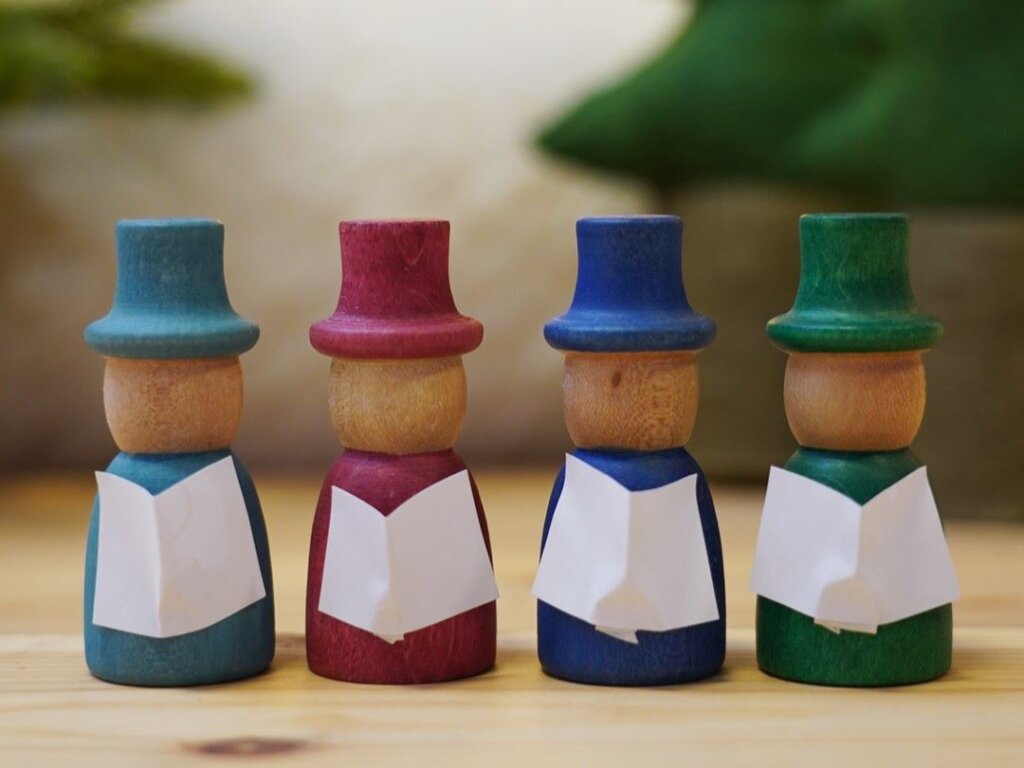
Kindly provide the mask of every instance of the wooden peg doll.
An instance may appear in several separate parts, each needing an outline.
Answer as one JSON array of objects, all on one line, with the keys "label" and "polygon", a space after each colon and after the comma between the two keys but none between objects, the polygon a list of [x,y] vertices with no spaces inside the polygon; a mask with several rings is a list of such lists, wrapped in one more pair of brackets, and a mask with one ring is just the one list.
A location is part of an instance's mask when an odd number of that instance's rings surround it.
[{"label": "wooden peg doll", "polygon": [[769,674],[801,682],[840,686],[900,685],[931,680],[951,667],[952,601],[960,594],[925,471],[909,447],[921,424],[925,403],[925,379],[922,355],[942,335],[940,323],[916,309],[909,280],[907,258],[908,221],[900,214],[828,214],[801,217],[801,276],[794,308],[767,323],[770,341],[789,355],[784,390],[786,416],[800,447],[782,469],[772,468],[757,545],[752,586],[757,595],[757,650],[759,667]]},{"label": "wooden peg doll", "polygon": [[579,259],[577,283],[571,309],[544,326],[547,343],[566,353],[562,395],[566,424],[576,447],[556,480],[544,525],[541,558],[534,590],[538,600],[538,653],[546,673],[577,682],[613,685],[654,685],[690,681],[716,673],[723,661],[725,644],[725,601],[720,538],[712,499],[701,469],[685,448],[695,423],[698,397],[696,353],[714,339],[714,322],[690,309],[684,290],[681,262],[682,222],[669,216],[581,219],[577,224]]},{"label": "wooden peg doll", "polygon": [[108,424],[121,452],[97,479],[99,490],[89,527],[85,577],[85,653],[90,672],[103,679],[132,685],[177,686],[223,682],[257,674],[268,667],[274,655],[274,613],[269,549],[259,499],[248,472],[230,450],[242,413],[242,374],[238,356],[257,343],[259,328],[231,310],[223,278],[223,225],[213,220],[126,220],[117,225],[118,280],[111,312],[85,329],[86,343],[106,358],[104,401]]},{"label": "wooden peg doll", "polygon": [[327,474],[316,510],[311,541],[307,597],[307,655],[310,668],[319,675],[346,681],[393,684],[435,682],[476,675],[493,667],[496,649],[496,592],[484,511],[470,473],[453,449],[466,411],[466,381],[461,357],[481,344],[481,323],[457,313],[448,279],[449,224],[444,221],[360,221],[341,223],[342,285],[336,313],[312,326],[309,337],[316,350],[331,357],[330,410],[332,424],[344,449]]}]

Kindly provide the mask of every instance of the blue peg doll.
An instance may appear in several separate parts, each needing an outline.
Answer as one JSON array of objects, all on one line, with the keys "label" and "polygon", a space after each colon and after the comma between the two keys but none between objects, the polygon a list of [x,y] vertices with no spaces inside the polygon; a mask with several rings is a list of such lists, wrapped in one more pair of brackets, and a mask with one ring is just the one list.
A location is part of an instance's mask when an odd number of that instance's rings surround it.
[{"label": "blue peg doll", "polygon": [[86,552],[84,623],[86,663],[93,675],[112,682],[145,686],[180,686],[223,682],[255,675],[268,667],[274,655],[274,612],[269,548],[261,507],[250,475],[230,449],[242,412],[242,375],[238,356],[253,347],[260,335],[257,326],[236,314],[229,303],[223,273],[223,225],[212,220],[138,220],[117,225],[118,280],[111,312],[85,329],[86,342],[105,358],[104,401],[110,431],[121,451],[105,471],[97,473],[98,494],[93,507]]},{"label": "blue peg doll", "polygon": [[538,598],[538,653],[545,672],[575,682],[610,685],[654,685],[680,683],[712,675],[722,666],[725,646],[725,602],[721,545],[713,502],[703,472],[685,448],[694,426],[698,397],[696,353],[713,341],[715,324],[690,308],[684,291],[681,260],[682,224],[675,216],[587,218],[577,222],[578,277],[571,309],[544,326],[548,344],[565,352],[563,403],[567,428],[576,446],[556,480],[544,524],[541,559],[533,592]]}]

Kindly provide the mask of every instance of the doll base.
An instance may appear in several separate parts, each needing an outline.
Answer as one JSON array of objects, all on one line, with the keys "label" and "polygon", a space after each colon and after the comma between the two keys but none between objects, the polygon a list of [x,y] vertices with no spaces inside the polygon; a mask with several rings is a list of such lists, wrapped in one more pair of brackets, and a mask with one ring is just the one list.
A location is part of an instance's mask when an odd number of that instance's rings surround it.
[{"label": "doll base", "polygon": [[709,677],[719,672],[724,660],[725,641],[724,622],[718,621],[667,632],[637,632],[638,643],[634,645],[598,631],[592,626],[541,601],[538,605],[538,651],[542,668],[550,676],[577,683],[610,686],[656,686],[686,683]]},{"label": "doll base", "polygon": [[952,605],[945,605],[879,628],[876,635],[853,632],[836,633],[814,623],[814,619],[766,598],[759,597],[757,605],[757,656],[759,668],[767,674],[796,682],[838,687],[878,687],[917,684],[940,677],[950,670],[952,650]]},{"label": "doll base", "polygon": [[439,623],[408,634],[401,642],[389,643],[365,631],[322,614],[317,619],[316,628],[307,627],[307,659],[311,671],[323,677],[353,683],[392,685],[435,683],[455,680],[482,674],[494,667],[496,655],[496,605],[492,602]]}]

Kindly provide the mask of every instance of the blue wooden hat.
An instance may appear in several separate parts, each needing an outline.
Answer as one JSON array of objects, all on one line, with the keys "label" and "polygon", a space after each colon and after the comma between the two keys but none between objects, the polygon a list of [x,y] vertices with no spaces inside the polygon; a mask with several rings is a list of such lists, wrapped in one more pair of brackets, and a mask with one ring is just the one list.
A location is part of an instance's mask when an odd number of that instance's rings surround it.
[{"label": "blue wooden hat", "polygon": [[224,229],[220,222],[203,219],[122,220],[116,227],[118,274],[113,306],[107,315],[89,325],[85,331],[86,342],[103,356],[155,359],[207,358],[237,356],[253,347],[260,336],[258,326],[235,313],[229,302],[223,272],[223,251]]},{"label": "blue wooden hat", "polygon": [[693,350],[706,347],[715,337],[715,324],[711,319],[695,312],[688,303],[683,282],[681,257],[682,223],[676,216],[585,218],[577,221],[578,273],[573,301],[568,311],[548,322],[544,328],[545,340],[556,349],[587,352]]}]

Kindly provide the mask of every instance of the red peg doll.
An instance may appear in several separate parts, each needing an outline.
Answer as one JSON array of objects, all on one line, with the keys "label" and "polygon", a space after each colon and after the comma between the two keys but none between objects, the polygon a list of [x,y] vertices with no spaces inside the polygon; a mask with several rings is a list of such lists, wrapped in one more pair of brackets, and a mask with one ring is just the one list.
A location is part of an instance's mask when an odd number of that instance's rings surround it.
[{"label": "red peg doll", "polygon": [[485,514],[469,470],[452,448],[461,429],[466,403],[466,382],[461,356],[481,344],[482,324],[457,312],[448,279],[449,223],[442,221],[365,221],[340,224],[343,277],[337,311],[310,328],[312,347],[332,358],[329,399],[332,424],[344,448],[327,475],[318,502],[312,532],[307,595],[307,655],[310,668],[318,675],[353,682],[400,684],[446,681],[478,674],[494,666],[496,642],[496,593]]}]

